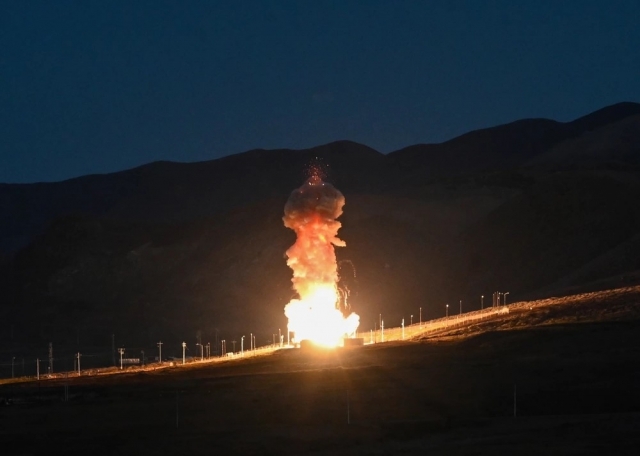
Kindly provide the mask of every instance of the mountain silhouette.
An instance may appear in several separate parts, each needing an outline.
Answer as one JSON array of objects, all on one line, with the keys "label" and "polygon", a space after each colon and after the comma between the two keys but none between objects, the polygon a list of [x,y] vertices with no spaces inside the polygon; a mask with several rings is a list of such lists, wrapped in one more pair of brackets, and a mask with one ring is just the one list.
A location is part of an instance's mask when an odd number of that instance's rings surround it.
[{"label": "mountain silhouette", "polygon": [[387,326],[399,326],[401,319],[442,317],[447,303],[463,312],[490,305],[493,291],[507,292],[515,300],[571,290],[611,286],[636,280],[640,255],[640,214],[634,203],[640,195],[640,103],[619,103],[566,123],[543,119],[527,119],[469,133],[440,144],[414,145],[385,155],[357,142],[339,141],[305,150],[256,150],[200,163],[157,162],[117,173],[85,176],[57,183],[0,184],[0,322],[0,338],[9,351],[23,346],[36,351],[52,340],[63,346],[84,345],[110,348],[112,333],[128,345],[153,346],[158,340],[194,342],[196,332],[209,340],[254,333],[262,344],[287,327],[282,308],[292,298],[291,273],[283,256],[296,235],[282,225],[283,207],[291,191],[303,183],[310,167],[319,167],[346,198],[340,236],[348,245],[337,250],[342,283],[349,286],[351,308],[361,316],[361,331],[369,331],[381,314]]}]

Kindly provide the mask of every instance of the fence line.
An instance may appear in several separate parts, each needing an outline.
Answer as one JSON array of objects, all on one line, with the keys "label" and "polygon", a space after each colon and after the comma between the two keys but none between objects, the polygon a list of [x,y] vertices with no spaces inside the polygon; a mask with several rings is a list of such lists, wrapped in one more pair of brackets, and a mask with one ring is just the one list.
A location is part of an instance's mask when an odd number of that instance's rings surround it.
[{"label": "fence line", "polygon": [[404,339],[402,327],[397,327],[385,328],[383,331],[379,329],[374,331],[360,333],[359,336],[364,338],[365,344],[404,340],[415,336],[419,334],[423,334],[463,325],[468,323],[493,317],[497,315],[509,313],[510,304],[508,304],[465,313],[412,324],[404,327]]},{"label": "fence line", "polygon": [[[241,352],[228,352],[225,356],[205,358],[199,357],[193,357],[185,358],[183,363],[181,358],[176,357],[169,361],[153,362],[143,365],[131,365],[121,368],[117,366],[82,368],[79,375],[77,370],[47,373],[48,359],[44,357],[40,359],[40,379],[59,379],[71,376],[86,375],[85,376],[114,374],[120,372],[139,372],[204,363],[222,362],[259,356],[274,352],[279,349],[291,348],[291,346],[275,344],[259,347]],[[404,331],[404,340],[422,334],[466,324],[470,322],[486,319],[501,314],[508,313],[510,306],[521,303],[515,303],[496,307],[491,307],[458,315],[454,315],[405,326]],[[364,338],[365,344],[386,342],[403,340],[402,327],[389,327],[383,332],[379,329],[374,332],[373,340],[371,340],[371,334],[366,332],[358,333]],[[5,374],[5,380],[0,380],[0,384],[15,381],[31,381],[36,379],[36,375],[25,375],[22,368],[23,362],[21,356],[20,363],[14,362],[14,374],[18,373],[18,366],[22,375],[11,377]],[[35,369],[36,359],[24,360],[24,364]],[[80,355],[83,357],[106,356],[106,353],[94,354],[89,353]],[[11,369],[11,363],[2,363],[0,366],[5,372]],[[66,355],[55,359],[59,362],[63,360],[69,361],[74,356]]]}]

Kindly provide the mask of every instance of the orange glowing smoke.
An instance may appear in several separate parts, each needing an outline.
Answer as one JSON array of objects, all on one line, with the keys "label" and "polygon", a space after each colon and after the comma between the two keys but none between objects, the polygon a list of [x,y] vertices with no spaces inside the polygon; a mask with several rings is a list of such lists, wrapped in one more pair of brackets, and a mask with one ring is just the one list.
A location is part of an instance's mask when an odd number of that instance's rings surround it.
[{"label": "orange glowing smoke", "polygon": [[334,246],[345,246],[344,242],[336,236],[341,224],[336,219],[341,215],[345,200],[343,195],[330,184],[324,182],[316,173],[307,180],[305,184],[293,192],[285,206],[284,225],[296,232],[297,240],[286,252],[288,259],[287,264],[293,271],[292,285],[300,299],[294,299],[285,306],[285,314],[288,318],[288,330],[294,333],[294,342],[308,340],[323,346],[336,346],[341,344],[344,337],[354,335],[359,323],[359,316],[353,313],[345,317],[339,308],[338,277],[336,257]]}]

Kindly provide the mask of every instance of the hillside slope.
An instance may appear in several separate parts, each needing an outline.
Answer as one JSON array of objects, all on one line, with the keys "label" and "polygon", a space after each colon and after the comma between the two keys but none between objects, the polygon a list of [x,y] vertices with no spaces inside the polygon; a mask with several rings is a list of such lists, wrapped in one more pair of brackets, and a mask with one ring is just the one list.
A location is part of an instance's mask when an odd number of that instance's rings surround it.
[{"label": "hillside slope", "polygon": [[640,215],[634,202],[640,194],[636,127],[640,105],[631,103],[612,106],[566,124],[542,120],[528,120],[469,134],[438,146],[444,168],[432,171],[434,153],[398,152],[385,156],[363,145],[342,141],[307,150],[252,151],[210,162],[183,164],[160,162],[112,175],[83,177],[62,183],[0,186],[0,236],[13,253],[0,262],[0,321],[9,322],[0,328],[0,340],[14,351],[45,346],[48,342],[110,346],[113,334],[130,345],[154,344],[159,340],[196,340],[196,333],[208,338],[236,338],[254,332],[264,344],[286,325],[282,307],[292,298],[291,274],[282,255],[294,241],[294,233],[283,226],[281,219],[287,195],[304,181],[307,167],[319,163],[346,198],[340,234],[348,246],[337,250],[342,284],[351,289],[350,304],[361,317],[361,330],[373,329],[381,313],[393,325],[421,311],[425,319],[442,315],[445,303],[463,302],[464,310],[475,309],[495,291],[509,291],[513,300],[592,284],[605,277],[627,277],[639,267],[623,246],[632,246],[640,233]]},{"label": "hillside slope", "polygon": [[[460,455],[493,454],[598,455],[604,453],[634,455],[640,442],[636,428],[640,422],[640,394],[636,385],[640,370],[640,353],[637,335],[640,328],[640,286],[512,304],[509,312],[491,319],[403,342],[378,343],[354,349],[318,350],[281,349],[269,355],[217,360],[136,372],[118,371],[112,375],[64,377],[27,382],[4,381],[0,384],[3,424],[0,428],[4,448],[11,453],[38,453],[58,445],[73,454],[153,453],[158,455],[182,453],[186,447],[194,454],[209,452],[212,447],[226,454],[416,454]],[[37,423],[37,435],[24,423]]]}]

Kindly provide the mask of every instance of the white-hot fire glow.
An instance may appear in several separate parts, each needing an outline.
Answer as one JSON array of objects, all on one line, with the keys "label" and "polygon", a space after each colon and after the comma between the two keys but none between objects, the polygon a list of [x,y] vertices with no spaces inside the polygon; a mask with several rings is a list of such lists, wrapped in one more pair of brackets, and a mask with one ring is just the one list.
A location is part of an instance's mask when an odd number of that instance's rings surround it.
[{"label": "white-hot fire glow", "polygon": [[288,259],[287,264],[293,271],[292,285],[300,299],[293,299],[285,306],[285,314],[288,319],[288,330],[294,333],[294,342],[308,340],[319,345],[331,347],[342,344],[342,338],[354,335],[359,323],[359,316],[355,313],[345,316],[340,308],[340,299],[337,286],[338,278],[337,265],[334,246],[345,246],[344,242],[336,236],[341,224],[336,219],[341,215],[345,200],[343,195],[331,185],[325,182],[316,174],[307,180],[305,184],[292,193],[285,206],[284,225],[296,232],[297,240],[286,252]]}]

